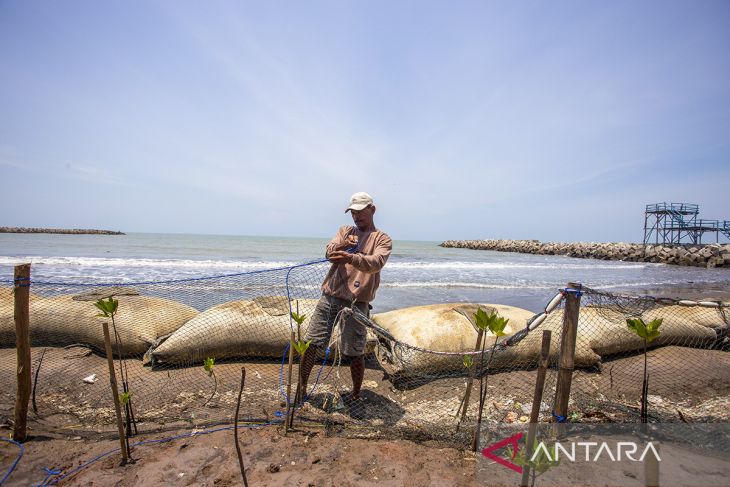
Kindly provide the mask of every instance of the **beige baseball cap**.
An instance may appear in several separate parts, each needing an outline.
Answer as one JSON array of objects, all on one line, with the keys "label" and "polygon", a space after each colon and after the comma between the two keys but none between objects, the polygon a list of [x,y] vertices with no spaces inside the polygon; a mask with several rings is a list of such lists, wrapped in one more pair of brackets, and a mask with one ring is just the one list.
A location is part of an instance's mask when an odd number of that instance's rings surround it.
[{"label": "beige baseball cap", "polygon": [[373,199],[368,193],[364,192],[357,192],[351,196],[350,200],[350,204],[345,211],[346,212],[353,210],[359,211],[373,204]]}]

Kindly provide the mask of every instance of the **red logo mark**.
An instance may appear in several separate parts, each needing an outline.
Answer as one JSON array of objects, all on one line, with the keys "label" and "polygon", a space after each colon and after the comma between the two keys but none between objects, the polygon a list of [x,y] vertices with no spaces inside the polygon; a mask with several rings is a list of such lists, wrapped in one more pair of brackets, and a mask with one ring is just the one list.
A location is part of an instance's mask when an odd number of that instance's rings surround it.
[{"label": "red logo mark", "polygon": [[518,442],[523,437],[523,433],[518,433],[483,449],[482,454],[483,456],[492,460],[521,474],[523,470],[521,467],[494,454],[493,452],[502,448],[508,445],[512,445],[513,454],[511,459],[513,460],[517,454],[518,450]]}]

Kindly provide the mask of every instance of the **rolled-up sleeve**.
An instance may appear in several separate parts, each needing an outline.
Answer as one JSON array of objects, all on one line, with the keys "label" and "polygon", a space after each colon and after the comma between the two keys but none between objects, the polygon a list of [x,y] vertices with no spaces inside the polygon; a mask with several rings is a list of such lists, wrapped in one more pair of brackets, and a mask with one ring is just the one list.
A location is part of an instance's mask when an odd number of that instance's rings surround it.
[{"label": "rolled-up sleeve", "polygon": [[372,254],[368,255],[362,254],[357,254],[353,255],[352,264],[353,267],[365,273],[375,273],[380,271],[386,263],[392,251],[392,240],[385,233],[378,236],[378,240]]},{"label": "rolled-up sleeve", "polygon": [[332,253],[339,247],[343,245],[347,236],[351,231],[351,227],[343,226],[338,231],[326,247],[325,252],[325,258],[329,259]]}]

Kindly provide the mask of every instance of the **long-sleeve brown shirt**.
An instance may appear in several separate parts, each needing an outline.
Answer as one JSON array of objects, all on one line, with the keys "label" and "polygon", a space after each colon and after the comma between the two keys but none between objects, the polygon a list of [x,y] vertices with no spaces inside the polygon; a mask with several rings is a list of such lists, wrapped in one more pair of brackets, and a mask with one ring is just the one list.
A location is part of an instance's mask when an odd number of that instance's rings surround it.
[{"label": "long-sleeve brown shirt", "polygon": [[350,301],[371,302],[374,298],[380,282],[380,271],[385,264],[392,250],[392,240],[387,234],[377,229],[369,232],[362,232],[355,226],[342,226],[326,248],[325,254],[328,259],[335,250],[341,247],[349,235],[354,235],[358,237],[358,245],[351,264],[333,264],[330,269],[322,285],[322,290],[325,294]]}]

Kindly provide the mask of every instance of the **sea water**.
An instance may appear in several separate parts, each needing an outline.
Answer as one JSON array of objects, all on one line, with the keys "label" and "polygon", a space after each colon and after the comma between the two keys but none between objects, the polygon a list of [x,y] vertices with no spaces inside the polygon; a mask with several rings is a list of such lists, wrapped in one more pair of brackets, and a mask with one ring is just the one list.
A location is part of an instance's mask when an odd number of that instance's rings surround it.
[{"label": "sea water", "polygon": [[[538,312],[567,282],[580,282],[589,287],[622,293],[641,294],[660,288],[685,288],[689,287],[730,288],[730,269],[709,269],[673,266],[663,264],[610,261],[475,250],[440,248],[437,242],[413,241],[395,241],[392,254],[381,275],[381,285],[373,305],[376,312],[422,304],[449,302],[478,302],[514,305]],[[14,265],[31,261],[33,280],[75,283],[118,283],[127,285],[137,282],[188,279],[270,269],[323,259],[327,239],[305,238],[160,234],[133,233],[118,235],[0,234],[0,280],[4,286],[12,281]]]}]

